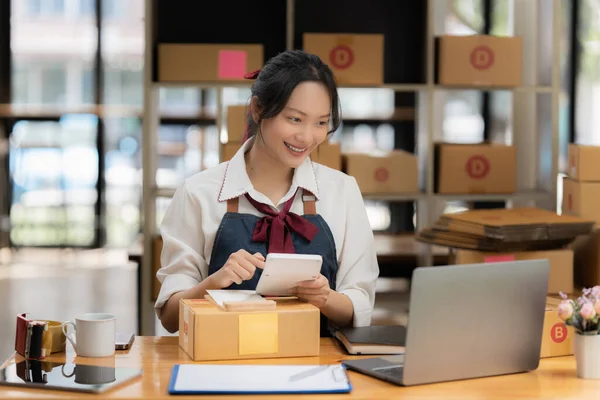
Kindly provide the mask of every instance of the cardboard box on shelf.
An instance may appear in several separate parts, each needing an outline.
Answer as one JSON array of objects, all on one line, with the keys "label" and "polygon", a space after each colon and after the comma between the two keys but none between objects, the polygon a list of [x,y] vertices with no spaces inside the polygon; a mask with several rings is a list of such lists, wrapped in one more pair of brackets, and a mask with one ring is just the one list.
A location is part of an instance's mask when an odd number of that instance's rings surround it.
[{"label": "cardboard box on shelf", "polygon": [[600,201],[600,182],[583,182],[574,180],[570,178],[563,177],[563,188],[562,211],[564,214],[573,215],[592,220],[600,224],[600,208],[598,204]]},{"label": "cardboard box on shelf", "polygon": [[550,273],[548,287],[548,293],[572,293],[574,290],[573,262],[574,256],[573,250],[569,249],[563,249],[540,251],[508,252],[509,253],[486,252],[459,249],[454,251],[450,258],[452,264],[470,264],[499,262],[521,260],[548,259],[550,264]]},{"label": "cardboard box on shelf", "polygon": [[343,170],[349,175],[353,176],[356,180],[360,189],[363,194],[383,194],[406,193],[415,193],[419,192],[418,181],[418,164],[417,157],[411,153],[400,150],[395,150],[390,152],[379,154],[347,153],[342,155],[343,165]]},{"label": "cardboard box on shelf", "polygon": [[228,142],[241,142],[243,138],[246,127],[246,119],[247,105],[234,105],[227,107],[227,124]]},{"label": "cardboard box on shelf", "polygon": [[434,162],[435,166],[435,192],[442,194],[469,194],[478,193],[501,194],[512,193],[516,191],[516,154],[515,147],[495,144],[461,144],[439,143],[435,146]]},{"label": "cardboard box on shelf", "polygon": [[587,288],[592,287],[596,285],[600,285],[600,230],[596,230],[590,234],[580,236],[568,247],[574,250],[574,282],[578,287]]},{"label": "cardboard box on shelf", "polygon": [[262,44],[225,44],[163,43],[158,45],[158,71],[157,76],[159,82],[192,82],[243,81],[244,74],[262,68],[264,61],[264,50]]},{"label": "cardboard box on shelf", "polygon": [[241,142],[231,142],[231,141],[220,145],[222,146],[221,153],[222,157],[221,162],[229,161],[237,152],[240,148],[241,148],[242,144]]},{"label": "cardboard box on shelf", "polygon": [[566,325],[557,315],[557,308],[561,300],[554,297],[548,297],[547,300],[544,320],[542,341],[540,358],[574,355],[574,328]]},{"label": "cardboard box on shelf", "polygon": [[380,34],[311,33],[303,33],[303,50],[316,55],[331,68],[339,85],[379,85],[383,84],[384,35]]},{"label": "cardboard box on shelf", "polygon": [[225,311],[207,300],[182,299],[180,303],[179,332],[179,346],[195,361],[201,361],[313,356],[319,356],[320,336],[320,314],[319,309],[305,302],[290,300],[277,301],[276,309],[269,311]]},{"label": "cardboard box on shelf", "polygon": [[518,37],[499,37],[484,35],[456,36],[444,35],[436,38],[435,44],[436,50],[436,82],[442,85],[455,86],[487,86],[510,87],[522,85],[522,39]]},{"label": "cardboard box on shelf", "polygon": [[568,149],[568,159],[569,161],[568,174],[572,179],[583,182],[594,181],[600,182],[600,168],[598,168],[597,164],[600,157],[600,146],[592,146],[573,144],[569,144]]},{"label": "cardboard box on shelf", "polygon": [[312,152],[310,156],[311,160],[315,162],[326,166],[333,169],[340,170],[342,166],[342,162],[341,147],[339,143],[325,142]]}]

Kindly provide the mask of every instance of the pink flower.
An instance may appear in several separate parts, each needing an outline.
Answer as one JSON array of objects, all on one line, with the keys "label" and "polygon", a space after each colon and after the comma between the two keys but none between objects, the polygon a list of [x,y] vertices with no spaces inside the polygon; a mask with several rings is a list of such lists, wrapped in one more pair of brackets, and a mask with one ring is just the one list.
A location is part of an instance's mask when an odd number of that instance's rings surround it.
[{"label": "pink flower", "polygon": [[581,315],[583,319],[589,320],[593,319],[596,315],[596,312],[592,303],[588,301],[584,303],[580,311]]},{"label": "pink flower", "polygon": [[559,305],[557,310],[559,318],[564,321],[568,320],[572,316],[574,311],[573,306],[570,301],[564,300]]},{"label": "pink flower", "polygon": [[591,290],[591,295],[594,297],[600,297],[600,286],[596,285],[598,286],[594,286]]},{"label": "pink flower", "polygon": [[594,303],[594,308],[597,315],[600,315],[600,298],[597,298]]}]

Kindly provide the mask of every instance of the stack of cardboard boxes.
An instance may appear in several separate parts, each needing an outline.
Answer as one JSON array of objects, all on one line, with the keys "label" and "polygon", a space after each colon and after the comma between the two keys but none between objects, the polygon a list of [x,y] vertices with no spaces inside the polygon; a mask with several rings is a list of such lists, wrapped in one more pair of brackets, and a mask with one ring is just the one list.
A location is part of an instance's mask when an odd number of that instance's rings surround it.
[{"label": "stack of cardboard boxes", "polygon": [[493,263],[520,260],[547,259],[551,265],[548,286],[548,297],[544,325],[541,357],[551,357],[573,354],[573,330],[565,325],[557,316],[557,309],[560,299],[556,294],[561,291],[576,296],[573,281],[573,250],[564,247],[575,237],[589,233],[593,228],[593,222],[587,219],[565,215],[558,215],[551,211],[528,208],[516,209],[475,210],[454,214],[446,214],[432,227],[418,233],[417,238],[422,241],[451,247],[450,264],[466,264]]},{"label": "stack of cardboard boxes", "polygon": [[[600,155],[600,146],[589,146],[570,144],[568,151],[568,176],[563,179],[563,186],[562,209],[563,214],[576,215],[600,223],[600,175],[600,169],[597,165]],[[585,287],[591,287],[600,284],[600,230],[595,230],[592,234],[578,238],[571,246],[575,252],[575,281],[578,286]]]}]

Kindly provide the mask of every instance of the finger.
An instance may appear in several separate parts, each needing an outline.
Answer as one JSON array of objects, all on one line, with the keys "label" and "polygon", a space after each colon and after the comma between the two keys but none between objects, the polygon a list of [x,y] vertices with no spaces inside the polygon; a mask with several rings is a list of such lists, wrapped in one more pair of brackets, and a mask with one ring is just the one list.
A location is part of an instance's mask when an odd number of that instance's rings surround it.
[{"label": "finger", "polygon": [[234,269],[235,268],[229,268],[228,271],[229,278],[235,283],[239,285],[240,284],[243,282],[243,279],[238,275]]},{"label": "finger", "polygon": [[313,295],[324,294],[325,292],[320,288],[312,288],[298,287],[297,291],[295,292],[299,295]]},{"label": "finger", "polygon": [[263,255],[259,252],[255,253],[254,252],[254,256],[258,258],[263,261],[265,261],[265,259]]},{"label": "finger", "polygon": [[254,275],[255,267],[245,260],[240,260],[240,262],[235,264],[233,268],[234,272],[238,275],[244,280],[248,280]]},{"label": "finger", "polygon": [[254,267],[264,269],[264,259],[265,258],[260,255],[263,259],[259,258],[256,254],[260,254],[261,253],[257,253],[253,255],[252,255],[246,252],[246,254],[244,254],[244,259],[251,263]]},{"label": "finger", "polygon": [[319,288],[326,285],[326,283],[318,279],[314,279],[316,280],[307,280],[298,282],[297,285],[298,287],[311,288]]}]

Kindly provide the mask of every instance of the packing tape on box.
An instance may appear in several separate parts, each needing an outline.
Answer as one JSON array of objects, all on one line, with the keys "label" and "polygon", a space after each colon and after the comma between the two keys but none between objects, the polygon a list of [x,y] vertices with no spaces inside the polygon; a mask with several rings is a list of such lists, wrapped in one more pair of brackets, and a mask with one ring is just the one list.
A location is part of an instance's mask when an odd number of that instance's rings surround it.
[{"label": "packing tape on box", "polygon": [[279,353],[278,316],[277,312],[270,313],[250,314],[240,314],[238,317],[238,349],[239,355],[274,354]]},{"label": "packing tape on box", "polygon": [[351,35],[337,35],[336,38],[335,42],[337,46],[344,45],[349,46],[353,45],[354,39],[355,38]]}]

